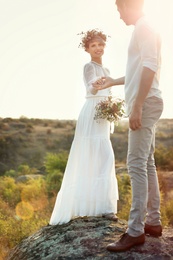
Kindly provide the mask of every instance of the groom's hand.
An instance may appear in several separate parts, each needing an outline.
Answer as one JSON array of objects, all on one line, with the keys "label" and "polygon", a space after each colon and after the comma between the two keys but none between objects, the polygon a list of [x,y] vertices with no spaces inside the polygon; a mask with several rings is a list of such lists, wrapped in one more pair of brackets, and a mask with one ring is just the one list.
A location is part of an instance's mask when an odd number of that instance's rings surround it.
[{"label": "groom's hand", "polygon": [[137,130],[141,128],[142,124],[141,125],[142,111],[142,107],[133,107],[132,111],[129,117],[129,127],[133,130]]}]

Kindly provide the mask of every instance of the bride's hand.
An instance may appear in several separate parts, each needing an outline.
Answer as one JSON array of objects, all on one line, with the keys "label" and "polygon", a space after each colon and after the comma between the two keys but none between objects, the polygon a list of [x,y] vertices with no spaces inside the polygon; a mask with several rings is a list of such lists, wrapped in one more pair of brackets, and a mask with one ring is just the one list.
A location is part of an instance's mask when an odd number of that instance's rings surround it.
[{"label": "bride's hand", "polygon": [[103,78],[97,79],[98,80],[93,83],[92,82],[92,86],[96,89],[99,90],[103,89],[103,86],[105,81],[105,77],[101,77]]},{"label": "bride's hand", "polygon": [[98,90],[105,89],[110,87],[114,85],[114,79],[113,79],[110,77],[103,77],[99,80],[98,80],[92,84],[94,88],[96,88]]}]

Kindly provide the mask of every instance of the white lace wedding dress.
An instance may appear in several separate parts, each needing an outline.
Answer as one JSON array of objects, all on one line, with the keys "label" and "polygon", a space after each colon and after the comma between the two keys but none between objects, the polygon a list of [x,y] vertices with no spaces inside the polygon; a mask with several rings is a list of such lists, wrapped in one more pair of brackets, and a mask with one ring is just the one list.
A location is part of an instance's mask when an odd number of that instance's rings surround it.
[{"label": "white lace wedding dress", "polygon": [[102,76],[106,76],[109,75],[109,71],[102,66],[94,62],[90,62],[84,66],[84,80],[86,88],[86,101],[80,113],[76,126],[75,135],[72,144],[61,187],[58,193],[55,204],[50,221],[50,225],[62,224],[68,222],[75,217],[84,216],[101,216],[104,214],[113,213],[117,213],[118,187],[115,172],[115,162],[114,155],[110,138],[110,123],[106,120],[102,119],[97,122],[94,118],[96,104],[102,99],[110,95],[110,89],[100,90],[95,94],[91,83],[95,81]]}]

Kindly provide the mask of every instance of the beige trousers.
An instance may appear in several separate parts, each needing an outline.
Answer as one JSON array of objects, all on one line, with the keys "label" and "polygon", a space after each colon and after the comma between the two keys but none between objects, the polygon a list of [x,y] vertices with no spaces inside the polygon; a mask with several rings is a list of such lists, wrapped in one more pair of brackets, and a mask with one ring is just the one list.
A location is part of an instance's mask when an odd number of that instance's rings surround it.
[{"label": "beige trousers", "polygon": [[161,223],[160,216],[160,196],[158,180],[155,164],[154,156],[155,142],[155,126],[161,115],[163,110],[163,100],[155,97],[151,97],[146,99],[143,106],[142,117],[142,127],[138,130],[132,131],[134,130],[129,129],[128,144],[128,151],[127,160],[128,172],[130,176],[131,180],[132,194],[132,203],[128,223],[128,227],[127,231],[129,235],[136,237],[144,233],[144,224],[145,222],[150,225],[158,225]]}]

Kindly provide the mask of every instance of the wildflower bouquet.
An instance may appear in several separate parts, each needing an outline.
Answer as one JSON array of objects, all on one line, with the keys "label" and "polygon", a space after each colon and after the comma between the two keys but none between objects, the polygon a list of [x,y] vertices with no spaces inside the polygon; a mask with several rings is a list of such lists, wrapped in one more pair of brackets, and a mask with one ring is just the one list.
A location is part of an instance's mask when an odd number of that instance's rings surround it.
[{"label": "wildflower bouquet", "polygon": [[124,100],[114,98],[111,96],[109,96],[105,99],[100,101],[95,107],[95,111],[94,120],[105,119],[111,122],[118,122],[118,120],[122,118],[125,113],[124,110]]}]

